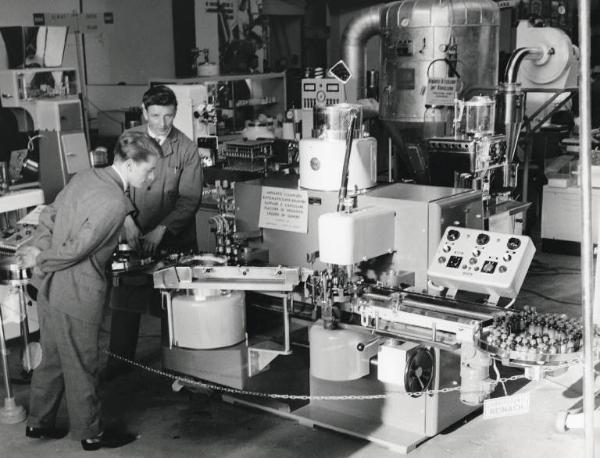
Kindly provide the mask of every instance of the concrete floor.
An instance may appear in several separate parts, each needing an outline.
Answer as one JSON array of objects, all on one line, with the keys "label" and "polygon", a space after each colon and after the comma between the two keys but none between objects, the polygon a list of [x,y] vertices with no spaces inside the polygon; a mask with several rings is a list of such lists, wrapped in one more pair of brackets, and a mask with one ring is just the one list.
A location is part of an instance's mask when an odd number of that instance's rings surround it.
[{"label": "concrete floor", "polygon": [[[223,402],[219,396],[195,393],[185,389],[179,392],[171,391],[171,380],[137,368],[130,372],[102,385],[106,422],[111,425],[119,425],[139,435],[139,440],[121,449],[95,452],[97,456],[126,457],[196,456],[213,457],[393,457],[398,455],[378,445],[324,429],[306,427],[295,421],[257,410]],[[578,369],[574,368],[558,379],[509,385],[509,391],[531,392],[530,412],[524,415],[488,420],[480,415],[428,440],[411,453],[410,457],[583,457],[583,434],[580,429],[558,434],[554,427],[557,412],[578,406],[580,389]],[[527,304],[537,306],[539,311],[564,312],[571,316],[580,316],[580,292],[579,257],[539,254],[535,258],[515,307],[519,308]],[[79,444],[67,438],[58,441],[32,440],[24,437],[24,423],[14,425],[0,425],[0,457],[75,457],[84,454]],[[143,320],[137,360],[154,367],[160,366],[159,322],[156,318],[146,316]],[[11,342],[10,364],[13,378],[19,379],[18,342]],[[27,407],[28,388],[26,384],[14,384],[16,401]],[[68,426],[64,405],[58,419],[60,425]],[[600,450],[600,432],[595,441]]]}]

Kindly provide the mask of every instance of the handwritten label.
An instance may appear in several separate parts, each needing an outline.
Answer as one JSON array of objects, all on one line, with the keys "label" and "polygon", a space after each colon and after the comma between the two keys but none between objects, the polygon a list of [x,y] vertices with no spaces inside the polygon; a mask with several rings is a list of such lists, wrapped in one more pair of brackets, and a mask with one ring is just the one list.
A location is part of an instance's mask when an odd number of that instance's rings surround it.
[{"label": "handwritten label", "polygon": [[430,78],[428,81],[426,97],[426,105],[439,106],[453,106],[457,91],[458,82],[458,78]]},{"label": "handwritten label", "polygon": [[529,393],[523,393],[510,396],[507,396],[494,399],[489,399],[484,401],[483,419],[488,419],[525,414],[529,412],[530,398]]},{"label": "handwritten label", "polygon": [[269,187],[262,187],[259,221],[259,227],[294,232],[307,233],[308,227],[308,195],[306,191]]}]

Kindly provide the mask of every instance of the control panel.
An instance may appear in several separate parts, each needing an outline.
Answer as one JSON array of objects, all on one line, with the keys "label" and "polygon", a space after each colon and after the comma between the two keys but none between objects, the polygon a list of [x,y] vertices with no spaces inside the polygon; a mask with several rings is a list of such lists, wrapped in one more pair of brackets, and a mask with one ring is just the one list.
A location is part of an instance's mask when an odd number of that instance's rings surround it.
[{"label": "control panel", "polygon": [[446,230],[429,267],[428,273],[429,279],[433,284],[453,289],[485,294],[495,297],[502,297],[513,298],[518,294],[535,252],[535,246],[529,237],[449,226]]}]

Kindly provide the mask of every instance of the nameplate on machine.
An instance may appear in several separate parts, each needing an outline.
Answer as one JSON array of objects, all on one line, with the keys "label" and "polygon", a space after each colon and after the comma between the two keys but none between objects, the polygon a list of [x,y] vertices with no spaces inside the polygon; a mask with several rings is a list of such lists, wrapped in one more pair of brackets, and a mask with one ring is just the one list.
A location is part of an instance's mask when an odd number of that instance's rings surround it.
[{"label": "nameplate on machine", "polygon": [[264,228],[303,233],[307,233],[308,229],[308,195],[306,191],[264,186],[261,193],[261,200],[259,218],[259,227]]},{"label": "nameplate on machine", "polygon": [[507,396],[492,399],[488,399],[484,401],[483,409],[483,418],[488,419],[511,416],[514,416],[528,413],[530,404],[530,396],[528,392]]}]

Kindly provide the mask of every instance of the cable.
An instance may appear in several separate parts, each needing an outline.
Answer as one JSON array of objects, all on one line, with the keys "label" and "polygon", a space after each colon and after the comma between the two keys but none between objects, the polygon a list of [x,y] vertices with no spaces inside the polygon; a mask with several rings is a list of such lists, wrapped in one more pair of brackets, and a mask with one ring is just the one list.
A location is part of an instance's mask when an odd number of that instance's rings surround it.
[{"label": "cable", "polygon": [[509,396],[508,395],[505,383],[499,380],[501,379],[500,373],[497,367],[496,361],[497,360],[493,359],[493,365],[494,373],[495,371],[497,377],[496,380],[497,383],[500,383],[503,388],[504,394],[505,396]]},{"label": "cable", "polygon": [[33,149],[33,140],[39,139],[44,137],[44,135],[40,134],[29,137],[28,138],[27,149],[28,151],[32,151]]},{"label": "cable", "polygon": [[565,301],[550,297],[536,291],[531,290],[522,288],[521,290],[522,292],[526,292],[540,297],[547,300],[562,304],[569,305],[575,305],[579,306],[582,304],[577,302]]},{"label": "cable", "polygon": [[516,297],[514,298],[505,306],[504,307],[505,309],[509,309],[510,308],[514,305],[516,301]]}]

